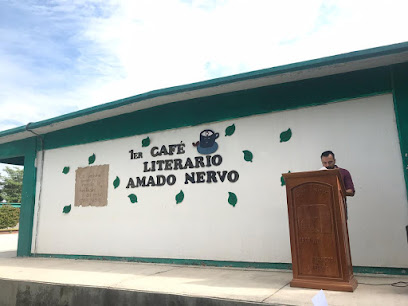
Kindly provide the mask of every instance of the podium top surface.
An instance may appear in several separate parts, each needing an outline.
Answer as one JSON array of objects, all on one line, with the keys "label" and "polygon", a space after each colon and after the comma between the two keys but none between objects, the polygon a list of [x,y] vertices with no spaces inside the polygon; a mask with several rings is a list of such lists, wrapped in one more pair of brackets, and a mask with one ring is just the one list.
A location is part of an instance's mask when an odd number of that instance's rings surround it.
[{"label": "podium top surface", "polygon": [[340,170],[336,168],[336,169],[319,170],[313,171],[294,172],[288,173],[284,173],[282,174],[284,178],[289,177],[294,178],[301,177],[305,177],[324,176],[328,176],[333,175],[338,176],[341,178]]},{"label": "podium top surface", "polygon": [[286,181],[286,179],[304,178],[308,178],[319,177],[325,176],[326,177],[331,176],[335,176],[337,177],[341,187],[344,191],[345,189],[343,180],[339,169],[334,169],[321,170],[311,171],[295,172],[287,173],[283,173],[282,175]]}]

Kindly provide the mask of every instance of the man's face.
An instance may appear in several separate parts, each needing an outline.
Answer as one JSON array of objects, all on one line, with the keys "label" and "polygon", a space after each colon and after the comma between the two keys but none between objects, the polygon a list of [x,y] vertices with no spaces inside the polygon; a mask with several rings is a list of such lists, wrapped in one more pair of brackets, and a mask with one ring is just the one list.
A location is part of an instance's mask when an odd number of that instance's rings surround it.
[{"label": "man's face", "polygon": [[335,164],[335,160],[332,154],[330,154],[330,155],[326,157],[324,155],[321,159],[322,163],[322,165],[328,169],[334,169]]}]

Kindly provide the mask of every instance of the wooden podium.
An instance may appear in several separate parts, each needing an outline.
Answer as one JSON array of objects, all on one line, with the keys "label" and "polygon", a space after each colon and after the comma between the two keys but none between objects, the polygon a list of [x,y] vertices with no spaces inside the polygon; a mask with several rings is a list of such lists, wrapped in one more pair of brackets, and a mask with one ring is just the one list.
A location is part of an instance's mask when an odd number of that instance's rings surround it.
[{"label": "wooden podium", "polygon": [[345,191],[339,169],[329,170],[283,174],[286,184],[292,260],[293,279],[289,285],[296,287],[354,292],[358,284],[353,275],[345,207]]}]

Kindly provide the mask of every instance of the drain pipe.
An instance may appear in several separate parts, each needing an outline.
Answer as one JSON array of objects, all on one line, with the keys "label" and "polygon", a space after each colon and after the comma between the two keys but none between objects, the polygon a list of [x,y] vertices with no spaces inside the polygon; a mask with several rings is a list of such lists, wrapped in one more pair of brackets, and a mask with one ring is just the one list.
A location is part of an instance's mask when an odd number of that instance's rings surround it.
[{"label": "drain pipe", "polygon": [[[25,130],[32,133],[40,139],[40,147],[41,151],[40,160],[41,163],[39,175],[40,175],[40,182],[38,196],[37,209],[36,218],[35,233],[35,237],[34,244],[35,242],[34,249],[34,253],[37,253],[37,246],[38,238],[39,226],[40,212],[41,196],[42,188],[43,176],[44,156],[44,141],[43,137],[39,134],[35,133],[33,130],[29,129],[29,125],[32,123],[30,122],[25,126]],[[38,178],[38,171],[36,175]],[[38,165],[38,161],[36,164]]]}]

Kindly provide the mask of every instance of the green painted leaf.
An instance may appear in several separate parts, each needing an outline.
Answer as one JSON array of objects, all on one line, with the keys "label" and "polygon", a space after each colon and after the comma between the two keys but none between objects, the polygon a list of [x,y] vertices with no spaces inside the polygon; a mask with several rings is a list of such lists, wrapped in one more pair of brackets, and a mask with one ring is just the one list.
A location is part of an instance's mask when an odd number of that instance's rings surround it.
[{"label": "green painted leaf", "polygon": [[292,136],[292,132],[290,128],[288,130],[284,131],[280,134],[280,142],[287,142]]},{"label": "green painted leaf", "polygon": [[63,211],[63,213],[67,214],[68,213],[71,211],[71,203],[70,205],[64,206]]},{"label": "green painted leaf", "polygon": [[178,204],[182,202],[184,198],[184,194],[182,190],[180,190],[180,192],[176,195],[175,200],[176,198],[176,204]]},{"label": "green painted leaf", "polygon": [[235,193],[229,192],[227,193],[229,193],[228,202],[228,203],[234,207],[235,207],[235,206],[237,202],[237,195],[236,197]]},{"label": "green painted leaf", "polygon": [[235,130],[235,124],[231,124],[233,125],[227,127],[225,131],[225,136],[232,136],[230,135],[234,134]]},{"label": "green painted leaf", "polygon": [[113,183],[115,190],[120,184],[120,180],[118,176],[117,176]]},{"label": "green painted leaf", "polygon": [[132,194],[128,195],[129,198],[131,202],[132,203],[137,203],[137,196],[135,194]]},{"label": "green painted leaf", "polygon": [[150,145],[150,138],[148,137],[142,140],[142,147],[146,147]]},{"label": "green painted leaf", "polygon": [[[281,186],[285,186],[286,185],[283,175],[281,177]],[[288,173],[291,173],[289,170]]]},{"label": "green painted leaf", "polygon": [[94,163],[96,158],[95,154],[91,155],[88,159],[89,163],[89,165]]},{"label": "green painted leaf", "polygon": [[70,169],[70,167],[64,167],[62,173],[65,174],[69,173]]},{"label": "green painted leaf", "polygon": [[251,151],[245,150],[243,151],[244,155],[244,160],[247,161],[252,162],[253,160],[253,155]]}]

